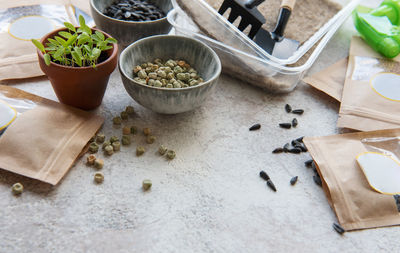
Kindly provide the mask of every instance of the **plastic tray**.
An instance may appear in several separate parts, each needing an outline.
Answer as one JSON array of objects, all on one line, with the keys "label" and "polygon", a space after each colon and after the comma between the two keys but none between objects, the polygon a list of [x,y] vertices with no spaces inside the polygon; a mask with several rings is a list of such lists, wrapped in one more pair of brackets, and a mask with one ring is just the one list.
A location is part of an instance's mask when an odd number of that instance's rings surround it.
[{"label": "plastic tray", "polygon": [[[223,32],[225,37],[236,40],[235,44],[237,47],[232,47],[201,34],[198,28],[186,14],[185,12],[180,9],[175,0],[173,2],[175,9],[168,14],[168,21],[172,24],[175,29],[175,33],[196,38],[206,43],[214,49],[221,59],[224,73],[276,93],[284,93],[292,91],[305,73],[312,65],[320,53],[340,26],[349,16],[360,0],[354,0],[340,11],[340,15],[336,15],[337,19],[330,26],[327,30],[318,41],[311,45],[312,46],[318,42],[318,44],[314,49],[310,56],[304,64],[295,67],[287,66],[283,63],[267,57],[255,47],[251,43],[247,43],[247,37],[233,26],[233,30],[225,26],[221,26],[221,32]],[[215,15],[211,10],[207,10],[211,18],[220,23],[223,18],[219,15]],[[199,8],[212,8],[201,0],[198,0]],[[306,50],[302,46],[299,50]]]}]

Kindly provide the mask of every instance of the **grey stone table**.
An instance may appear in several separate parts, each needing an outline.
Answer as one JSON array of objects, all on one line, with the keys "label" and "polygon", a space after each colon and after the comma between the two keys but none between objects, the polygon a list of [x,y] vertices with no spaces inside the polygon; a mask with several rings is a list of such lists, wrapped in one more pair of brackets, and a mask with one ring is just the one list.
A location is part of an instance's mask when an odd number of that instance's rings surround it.
[{"label": "grey stone table", "polygon": [[[223,75],[215,92],[201,108],[192,112],[174,116],[157,115],[137,104],[126,94],[117,71],[112,74],[103,103],[97,112],[106,118],[102,131],[109,136],[122,130],[112,127],[111,119],[128,105],[133,105],[138,113],[136,118],[130,120],[130,124],[152,128],[158,140],[154,145],[143,144],[149,149],[140,159],[133,154],[137,143],[145,143],[142,137],[136,137],[134,144],[109,158],[105,158],[105,181],[101,186],[93,183],[94,169],[85,166],[84,159],[78,160],[58,186],[54,187],[0,170],[0,252],[400,252],[400,227],[365,230],[347,233],[341,236],[331,228],[336,219],[321,188],[312,181],[312,171],[304,167],[303,162],[309,158],[308,154],[295,155],[287,154],[273,155],[270,151],[298,136],[330,135],[338,132],[336,125],[339,104],[328,96],[302,83],[292,93],[285,95],[273,95]],[[353,32],[349,21],[334,37],[309,73],[322,68],[345,56],[348,49],[350,37]],[[20,82],[8,82],[13,86],[52,99],[56,98],[48,81],[44,77]],[[278,123],[293,119],[283,110],[286,103],[305,110],[304,115],[298,117],[299,123],[297,128],[289,130],[279,128]],[[173,161],[167,161],[156,154],[156,148],[161,143],[176,150],[177,156]],[[260,169],[267,171],[279,190],[273,193],[258,176]],[[12,195],[10,189],[12,184],[21,181],[27,189],[18,199]],[[153,188],[148,192],[141,191],[141,181],[147,178],[153,180]],[[258,122],[263,126],[259,131],[249,132],[248,127]],[[296,175],[300,177],[295,187],[289,184],[289,180]]]}]

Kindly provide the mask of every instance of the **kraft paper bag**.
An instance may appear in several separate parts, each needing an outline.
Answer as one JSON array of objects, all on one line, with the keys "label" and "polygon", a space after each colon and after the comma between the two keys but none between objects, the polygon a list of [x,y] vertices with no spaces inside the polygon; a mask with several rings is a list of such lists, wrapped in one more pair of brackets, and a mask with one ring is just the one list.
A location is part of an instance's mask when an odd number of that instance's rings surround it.
[{"label": "kraft paper bag", "polygon": [[[400,224],[400,205],[398,196],[386,195],[379,193],[372,188],[369,184],[366,177],[359,166],[356,161],[356,157],[363,152],[372,151],[380,150],[384,149],[390,151],[399,158],[400,150],[399,140],[400,134],[400,129],[391,129],[389,130],[383,130],[367,132],[359,132],[322,137],[306,137],[303,140],[316,164],[317,169],[323,182],[323,188],[326,194],[328,201],[335,213],[341,226],[347,230],[353,230],[398,225]],[[373,140],[374,143],[378,138],[383,140],[392,139],[398,140],[394,142],[383,141],[372,150],[366,144],[365,140]]]},{"label": "kraft paper bag", "polygon": [[83,14],[87,21],[89,16],[84,14],[90,14],[88,0],[20,0],[16,1],[0,0],[0,80],[15,79],[34,77],[44,75],[39,66],[37,58],[36,49],[30,40],[31,38],[39,39],[49,32],[62,27],[65,21],[78,25],[76,15]]},{"label": "kraft paper bag", "polygon": [[342,97],[343,89],[347,68],[348,61],[348,57],[340,60],[334,64],[310,76],[304,78],[303,81],[313,87],[325,93],[340,102]]},{"label": "kraft paper bag", "polygon": [[58,183],[67,172],[82,152],[87,144],[100,128],[103,123],[103,118],[92,113],[84,111],[37,96],[9,86],[0,85],[0,100],[8,104],[16,110],[18,114],[15,121],[11,122],[0,137],[0,168],[9,171],[54,185]]},{"label": "kraft paper bag", "polygon": [[359,37],[353,37],[351,43],[349,60],[343,92],[337,127],[346,128],[363,131],[367,131],[396,128],[400,127],[400,56],[393,59],[386,59],[374,51]]}]

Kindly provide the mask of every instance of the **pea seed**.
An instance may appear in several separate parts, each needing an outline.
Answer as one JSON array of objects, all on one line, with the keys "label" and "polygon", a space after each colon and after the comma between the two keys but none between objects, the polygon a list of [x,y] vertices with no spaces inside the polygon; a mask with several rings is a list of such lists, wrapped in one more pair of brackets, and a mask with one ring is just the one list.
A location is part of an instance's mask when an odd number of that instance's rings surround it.
[{"label": "pea seed", "polygon": [[96,142],[100,144],[104,142],[105,140],[105,135],[103,134],[98,134],[96,137]]},{"label": "pea seed", "polygon": [[176,66],[175,68],[174,66],[174,71],[177,75],[178,74],[183,72],[183,70],[180,66]]},{"label": "pea seed", "polygon": [[158,58],[157,58],[153,61],[157,64],[162,64],[162,60]]},{"label": "pea seed", "polygon": [[88,156],[87,157],[87,165],[91,166],[89,165],[94,165],[94,164],[96,160],[96,156],[92,154]]},{"label": "pea seed", "polygon": [[110,139],[110,143],[112,144],[114,142],[119,141],[119,138],[116,136],[112,136]]},{"label": "pea seed", "polygon": [[176,155],[175,151],[171,150],[169,150],[168,149],[167,154],[168,159],[172,160],[173,159],[177,156]]},{"label": "pea seed", "polygon": [[143,155],[145,152],[145,151],[144,147],[138,146],[140,147],[137,147],[136,151],[136,155],[139,156]]},{"label": "pea seed", "polygon": [[190,77],[190,74],[188,73],[178,73],[176,76],[178,80],[184,81],[188,81]]},{"label": "pea seed", "polygon": [[142,68],[146,68],[148,66],[147,63],[144,63],[139,66]]},{"label": "pea seed", "polygon": [[177,61],[177,65],[181,67],[184,67],[186,63],[185,61],[181,60],[179,61]]},{"label": "pea seed", "polygon": [[192,86],[198,85],[200,83],[196,80],[191,80],[193,81],[190,81],[189,85]]},{"label": "pea seed", "polygon": [[162,82],[158,80],[156,80],[154,86],[157,87],[162,87]]},{"label": "pea seed", "polygon": [[182,88],[185,88],[190,87],[186,84],[182,85]]},{"label": "pea seed", "polygon": [[24,189],[23,185],[20,183],[15,183],[14,185],[13,183],[12,190],[12,191],[14,195],[18,195],[22,194],[22,193]]},{"label": "pea seed", "polygon": [[174,74],[171,72],[167,74],[167,79],[170,80],[174,79],[175,75],[174,77]]},{"label": "pea seed", "polygon": [[158,73],[152,72],[148,74],[148,77],[151,79],[156,79],[158,75],[156,74]]},{"label": "pea seed", "polygon": [[144,79],[148,78],[147,77],[147,74],[145,70],[140,70],[137,74],[139,78]]},{"label": "pea seed", "polygon": [[125,111],[121,112],[120,115],[121,119],[126,120],[128,119],[128,113]]},{"label": "pea seed", "polygon": [[123,135],[122,138],[122,145],[130,145],[131,143],[131,136],[129,135]]},{"label": "pea seed", "polygon": [[113,151],[120,151],[120,149],[121,143],[118,141],[112,143]]},{"label": "pea seed", "polygon": [[157,76],[161,77],[162,78],[166,78],[167,76],[166,72],[161,70],[158,70],[157,72]]},{"label": "pea seed", "polygon": [[130,127],[124,127],[122,130],[123,135],[128,135],[132,132],[131,131]]},{"label": "pea seed", "polygon": [[147,143],[150,144],[154,143],[156,139],[156,137],[150,135],[150,136],[147,137],[146,140]]},{"label": "pea seed", "polygon": [[134,112],[135,112],[133,107],[131,106],[127,106],[125,110],[128,114],[134,114]]},{"label": "pea seed", "polygon": [[103,143],[102,148],[104,150],[106,146],[112,145],[111,144],[111,142],[107,141]]},{"label": "pea seed", "polygon": [[163,79],[161,80],[162,86],[163,87],[167,86],[168,82],[169,83],[167,79]]},{"label": "pea seed", "polygon": [[168,84],[167,83],[166,88],[172,88],[175,87],[171,84]]},{"label": "pea seed", "polygon": [[117,116],[118,117],[114,117],[113,120],[113,124],[116,125],[121,125],[122,121],[121,117]]},{"label": "pea seed", "polygon": [[96,172],[94,176],[94,181],[99,184],[103,182],[104,181],[104,177],[103,173],[99,172]]},{"label": "pea seed", "polygon": [[152,184],[151,180],[147,179],[145,180],[143,180],[142,185],[143,190],[145,191],[149,190],[152,186]]},{"label": "pea seed", "polygon": [[104,165],[104,161],[101,159],[96,159],[94,163],[94,167],[97,169],[102,169]]},{"label": "pea seed", "polygon": [[155,80],[153,79],[149,79],[148,83],[146,83],[150,86],[155,86]]},{"label": "pea seed", "polygon": [[158,151],[160,155],[164,155],[167,151],[167,148],[165,146],[161,145],[160,146],[158,150]]},{"label": "pea seed", "polygon": [[98,144],[96,142],[92,142],[89,146],[89,152],[92,153],[97,153],[99,148]]},{"label": "pea seed", "polygon": [[106,154],[110,156],[114,153],[114,149],[113,146],[109,145],[105,147],[104,150]]},{"label": "pea seed", "polygon": [[146,137],[147,136],[151,134],[151,132],[150,128],[143,128],[143,133]]},{"label": "pea seed", "polygon": [[131,126],[130,130],[131,132],[131,134],[136,134],[137,132],[137,127],[135,126]]},{"label": "pea seed", "polygon": [[181,88],[182,87],[180,83],[176,81],[174,82],[173,83],[173,87],[176,88]]},{"label": "pea seed", "polygon": [[139,72],[141,69],[142,71],[142,67],[138,66],[135,66],[133,70],[133,71],[135,74]]}]

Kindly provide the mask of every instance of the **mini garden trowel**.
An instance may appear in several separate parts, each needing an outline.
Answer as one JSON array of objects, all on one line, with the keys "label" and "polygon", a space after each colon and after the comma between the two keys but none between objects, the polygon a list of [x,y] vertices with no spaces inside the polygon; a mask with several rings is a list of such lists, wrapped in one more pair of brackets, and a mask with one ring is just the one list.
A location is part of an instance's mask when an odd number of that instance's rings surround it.
[{"label": "mini garden trowel", "polygon": [[245,2],[238,0],[224,0],[224,1],[220,8],[218,12],[222,15],[229,9],[231,9],[228,19],[229,22],[232,23],[240,16],[241,20],[239,24],[238,29],[243,32],[248,26],[252,26],[248,35],[249,38],[253,39],[261,27],[266,21],[263,15],[258,11],[257,6],[266,0],[249,0]]},{"label": "mini garden trowel", "polygon": [[268,53],[275,57],[282,59],[286,59],[290,57],[298,48],[300,43],[298,41],[287,38],[283,36],[285,28],[291,14],[293,8],[295,4],[296,0],[282,0],[282,1],[278,18],[275,28],[272,32],[267,31],[263,29],[259,29],[254,39],[257,44],[261,47]]}]

